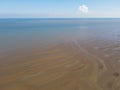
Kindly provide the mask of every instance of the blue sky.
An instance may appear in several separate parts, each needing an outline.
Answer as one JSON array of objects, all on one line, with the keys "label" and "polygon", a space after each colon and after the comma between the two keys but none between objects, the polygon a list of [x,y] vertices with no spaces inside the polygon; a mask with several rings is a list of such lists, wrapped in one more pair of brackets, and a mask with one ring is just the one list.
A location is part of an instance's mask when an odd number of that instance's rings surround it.
[{"label": "blue sky", "polygon": [[28,17],[29,18],[33,17],[34,18],[66,18],[86,18],[109,17],[116,17],[116,18],[120,17],[120,0],[0,0],[0,18],[20,18],[18,17],[24,18]]}]

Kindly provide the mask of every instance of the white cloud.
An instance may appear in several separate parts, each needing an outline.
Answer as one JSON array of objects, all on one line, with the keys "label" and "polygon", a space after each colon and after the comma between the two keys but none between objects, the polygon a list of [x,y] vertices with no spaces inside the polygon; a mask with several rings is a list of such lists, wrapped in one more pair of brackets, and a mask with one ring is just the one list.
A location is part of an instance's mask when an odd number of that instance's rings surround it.
[{"label": "white cloud", "polygon": [[78,10],[83,13],[88,13],[89,9],[86,5],[82,4],[84,5],[79,6]]}]

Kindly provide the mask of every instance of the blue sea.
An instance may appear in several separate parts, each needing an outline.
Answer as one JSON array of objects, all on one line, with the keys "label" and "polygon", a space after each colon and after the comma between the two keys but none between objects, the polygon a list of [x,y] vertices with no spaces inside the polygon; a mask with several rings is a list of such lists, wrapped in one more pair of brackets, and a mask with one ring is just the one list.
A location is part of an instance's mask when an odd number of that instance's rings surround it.
[{"label": "blue sea", "polygon": [[61,42],[67,42],[77,40],[85,41],[94,40],[109,41],[113,43],[117,43],[120,47],[120,19],[109,18],[103,18],[85,19],[81,19],[75,18],[77,19],[71,18],[73,19],[66,18],[68,19],[63,18],[59,19],[58,18],[50,19],[39,19],[35,18],[37,19],[0,19],[0,53],[13,51],[15,50],[29,47],[30,48],[37,46],[41,47],[43,46],[47,46],[53,44],[57,44]]}]

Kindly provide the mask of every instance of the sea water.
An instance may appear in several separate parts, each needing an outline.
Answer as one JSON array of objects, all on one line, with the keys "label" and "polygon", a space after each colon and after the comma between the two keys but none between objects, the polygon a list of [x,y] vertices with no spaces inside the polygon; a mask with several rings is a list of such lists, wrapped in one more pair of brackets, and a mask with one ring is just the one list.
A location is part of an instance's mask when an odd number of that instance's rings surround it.
[{"label": "sea water", "polygon": [[[37,18],[35,19],[0,19],[0,53],[6,52],[10,52],[17,49],[31,47],[31,48],[37,46],[41,47],[43,46],[47,46],[51,44],[56,44],[60,42],[67,42],[76,40],[89,41],[95,40],[102,41],[107,41],[112,42],[112,44],[118,43],[116,44],[118,45],[114,50],[118,49],[116,50],[120,49],[120,19],[115,18],[117,19],[110,18],[112,19],[102,18],[98,18],[92,19],[88,18],[84,19],[75,18],[68,19],[70,18],[64,19],[66,18],[61,18],[41,19]],[[98,47],[99,49],[99,46]]]}]

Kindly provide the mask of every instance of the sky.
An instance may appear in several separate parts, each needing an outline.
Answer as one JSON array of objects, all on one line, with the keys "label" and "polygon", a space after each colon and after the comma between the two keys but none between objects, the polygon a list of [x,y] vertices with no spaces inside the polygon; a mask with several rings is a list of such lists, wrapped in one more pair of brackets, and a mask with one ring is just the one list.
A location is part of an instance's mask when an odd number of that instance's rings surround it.
[{"label": "sky", "polygon": [[109,17],[116,18],[120,18],[120,0],[0,0],[0,18],[104,18],[106,17],[111,18]]}]

